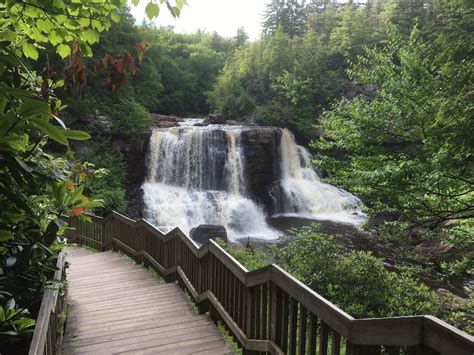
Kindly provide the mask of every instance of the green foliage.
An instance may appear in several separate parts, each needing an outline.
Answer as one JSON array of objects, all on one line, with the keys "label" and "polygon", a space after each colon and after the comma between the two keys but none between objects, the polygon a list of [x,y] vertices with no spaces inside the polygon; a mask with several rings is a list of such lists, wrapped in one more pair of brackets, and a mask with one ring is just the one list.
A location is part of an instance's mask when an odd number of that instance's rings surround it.
[{"label": "green foliage", "polygon": [[217,328],[219,333],[224,339],[227,344],[230,348],[232,354],[237,355],[241,355],[242,353],[242,349],[238,347],[238,346],[233,337],[223,324],[219,322],[217,325]]},{"label": "green foliage", "polygon": [[434,293],[427,287],[407,273],[398,274],[387,270],[382,259],[376,257],[369,252],[358,251],[344,252],[336,237],[319,234],[316,227],[306,227],[293,232],[294,238],[288,245],[283,248],[274,249],[275,262],[304,282],[308,284],[319,293],[355,317],[372,317],[395,316],[423,314],[439,314],[440,305]]},{"label": "green foliage", "polygon": [[[474,192],[470,178],[474,173],[474,166],[472,158],[474,125],[472,120],[474,107],[468,99],[471,95],[473,76],[471,53],[473,42],[466,29],[472,27],[472,8],[467,1],[447,1],[439,4],[437,23],[423,30],[414,29],[408,41],[404,40],[397,30],[392,30],[389,43],[383,49],[369,49],[349,70],[350,77],[360,84],[375,89],[371,95],[362,95],[352,100],[343,99],[330,111],[323,115],[321,127],[331,139],[317,143],[317,148],[330,153],[320,156],[319,165],[334,175],[332,181],[360,195],[376,211],[398,211],[421,224],[435,228],[440,226],[447,221],[472,219],[474,209]],[[345,152],[347,159],[341,161],[330,156],[334,149]],[[467,31],[457,31],[459,27]]]},{"label": "green foliage", "polygon": [[304,3],[297,0],[273,0],[266,5],[263,25],[264,33],[266,36],[273,34],[280,27],[291,37],[298,35],[304,34],[306,29],[307,12]]},{"label": "green foliage", "polygon": [[265,266],[272,264],[268,255],[261,251],[250,248],[241,248],[231,244],[227,243],[221,239],[216,239],[215,242],[230,254],[238,261],[250,271],[256,270]]},{"label": "green foliage", "polygon": [[95,214],[103,215],[114,210],[121,213],[125,212],[126,208],[124,184],[125,180],[125,164],[122,155],[118,152],[111,152],[105,143],[96,143],[88,148],[77,153],[77,157],[82,161],[92,163],[98,169],[106,169],[106,175],[97,177],[97,173],[85,179],[85,185],[87,193],[93,198],[99,198],[103,200],[103,206],[94,210]]},{"label": "green foliage", "polygon": [[[35,320],[30,318],[28,310],[16,307],[16,303],[14,298],[10,298],[0,309],[0,335],[4,336],[13,337],[26,337],[32,333],[32,328],[35,324]],[[0,340],[0,344],[2,343]]]},{"label": "green foliage", "polygon": [[[70,140],[84,140],[91,137],[87,133],[69,129],[58,116],[64,107],[61,101],[54,95],[53,90],[61,87],[64,82],[60,80],[56,82],[48,76],[38,76],[26,59],[38,60],[47,45],[63,59],[76,51],[85,56],[91,56],[91,46],[99,40],[99,33],[110,28],[111,24],[120,20],[119,12],[126,4],[126,0],[76,1],[67,5],[63,1],[17,0],[1,0],[2,26],[0,33],[0,153],[0,241],[0,349],[3,354],[27,352],[28,341],[39,307],[43,290],[54,273],[57,256],[61,246],[59,239],[67,227],[63,221],[63,217],[74,216],[87,220],[85,212],[103,206],[99,200],[91,200],[83,195],[85,177],[96,174],[90,164],[73,164],[64,158],[47,153],[52,143],[68,147]],[[171,11],[177,16],[185,1],[177,0]]]},{"label": "green foliage", "polygon": [[[398,273],[387,270],[383,259],[376,257],[372,253],[363,251],[346,251],[340,243],[337,236],[331,236],[318,233],[318,225],[313,225],[292,231],[292,240],[285,246],[272,246],[268,254],[247,248],[242,248],[227,244],[221,240],[217,240],[218,244],[233,256],[249,270],[255,270],[274,262],[308,285],[320,294],[356,318],[401,316],[431,314],[440,317],[453,324],[468,330],[472,325],[461,312],[450,312],[443,303],[430,288],[421,282],[410,271],[405,270]],[[470,306],[466,304],[464,312]]]},{"label": "green foliage", "polygon": [[[151,123],[149,112],[184,116],[209,113],[207,92],[211,90],[219,71],[223,68],[225,59],[233,51],[233,40],[223,38],[216,34],[199,33],[187,35],[173,33],[169,28],[159,28],[135,25],[134,20],[129,12],[124,11],[120,13],[121,22],[111,26],[109,31],[101,35],[101,41],[93,46],[95,60],[90,64],[84,62],[87,75],[87,85],[78,89],[62,93],[62,98],[69,106],[67,111],[78,123],[89,122],[90,117],[105,116],[113,123],[111,133],[125,135],[134,135],[142,133]],[[124,53],[136,53],[139,58],[137,65],[138,71],[134,76],[129,75],[127,85],[119,90],[113,92],[107,83],[110,79],[110,74],[97,69],[97,63],[107,56],[120,57]],[[57,74],[64,63],[51,61],[53,54],[43,59],[53,65]],[[141,59],[137,49],[141,46],[148,48]]]},{"label": "green foliage", "polygon": [[[267,19],[272,23],[267,32],[267,36],[258,42],[242,47],[228,60],[213,89],[209,96],[212,110],[234,118],[244,118],[254,114],[258,123],[287,127],[307,139],[315,138],[317,131],[311,128],[316,122],[316,118],[336,100],[347,94],[352,87],[345,71],[347,64],[346,60],[353,59],[364,50],[365,46],[372,46],[383,41],[382,28],[383,24],[379,19],[379,15],[368,8],[349,5],[329,5],[322,11],[308,7],[303,10],[295,17],[285,17],[285,9],[302,7],[294,1],[275,1],[268,5],[272,15]],[[286,22],[293,23],[294,29],[287,27]],[[276,16],[282,18],[277,21]]]}]

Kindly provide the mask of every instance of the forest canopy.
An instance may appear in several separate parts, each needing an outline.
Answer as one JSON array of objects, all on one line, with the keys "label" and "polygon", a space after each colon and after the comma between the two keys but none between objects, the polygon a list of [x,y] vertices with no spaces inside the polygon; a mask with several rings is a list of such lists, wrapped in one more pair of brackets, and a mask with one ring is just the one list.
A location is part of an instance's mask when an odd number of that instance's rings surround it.
[{"label": "forest canopy", "polygon": [[[472,332],[474,327],[464,313],[472,314],[472,300],[465,303],[462,315],[455,319],[427,286],[418,281],[428,279],[436,285],[472,279],[474,272],[474,67],[473,60],[474,7],[471,0],[353,1],[323,1],[269,0],[263,19],[262,38],[251,42],[244,28],[239,28],[232,39],[203,31],[192,34],[176,34],[171,27],[157,27],[150,22],[136,24],[125,0],[80,0],[74,1],[0,0],[0,243],[0,352],[13,353],[31,336],[42,295],[51,278],[67,225],[64,221],[72,216],[87,221],[90,213],[105,214],[111,210],[126,211],[124,156],[111,142],[118,137],[134,141],[144,137],[158,115],[203,116],[213,113],[248,124],[268,125],[292,129],[298,141],[312,149],[314,167],[319,169],[322,179],[361,197],[371,220],[367,225],[376,240],[406,255],[407,263],[392,265],[397,272],[387,270],[382,259],[365,252],[343,250],[335,239],[309,229],[294,232],[295,241],[275,253],[272,258],[298,277],[358,316],[379,316],[433,312]],[[162,10],[178,16],[186,1],[145,1],[147,19],[154,20]],[[246,250],[231,251],[254,267],[265,265],[269,257]],[[355,291],[351,284],[369,282],[374,286],[368,300]],[[419,245],[433,244],[444,253],[425,253]],[[409,291],[408,303],[399,301]]]}]

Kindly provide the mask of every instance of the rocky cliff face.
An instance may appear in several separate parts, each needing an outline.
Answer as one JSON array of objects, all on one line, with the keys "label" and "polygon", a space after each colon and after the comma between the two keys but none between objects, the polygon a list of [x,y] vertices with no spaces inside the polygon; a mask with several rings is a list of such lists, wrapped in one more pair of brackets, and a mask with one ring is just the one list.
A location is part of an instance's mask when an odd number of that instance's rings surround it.
[{"label": "rocky cliff face", "polygon": [[241,135],[241,144],[245,158],[244,167],[244,171],[249,195],[265,208],[266,211],[271,214],[275,208],[275,202],[271,195],[275,183],[280,177],[280,171],[278,155],[278,149],[282,134],[281,129],[270,127],[256,127],[249,130],[243,131]]},{"label": "rocky cliff face", "polygon": [[126,172],[125,185],[127,205],[127,216],[134,218],[142,218],[144,209],[142,185],[147,176],[147,156],[151,131],[139,137],[117,136],[112,136],[112,148],[121,152],[124,158],[126,165]]}]

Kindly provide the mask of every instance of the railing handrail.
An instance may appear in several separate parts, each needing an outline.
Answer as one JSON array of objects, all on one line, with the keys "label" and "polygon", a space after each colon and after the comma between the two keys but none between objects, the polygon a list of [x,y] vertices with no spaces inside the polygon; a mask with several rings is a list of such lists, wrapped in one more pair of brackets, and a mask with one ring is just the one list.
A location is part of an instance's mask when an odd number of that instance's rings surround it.
[{"label": "railing handrail", "polygon": [[[355,319],[277,265],[273,264],[254,271],[249,271],[221,247],[212,240],[199,247],[192,239],[177,228],[165,234],[160,231],[144,219],[134,220],[114,211],[109,214],[103,219],[103,223],[116,219],[135,229],[143,227],[166,244],[176,238],[180,239],[198,259],[202,259],[209,253],[226,266],[230,272],[248,288],[269,283],[276,285],[290,296],[319,317],[326,324],[352,343],[362,345],[379,345],[410,346],[423,344],[444,354],[472,354],[474,350],[474,337],[458,329],[435,317],[429,315],[381,318]],[[195,300],[199,302],[206,300],[219,303],[210,290],[204,290],[200,295],[196,290],[196,286],[189,281],[179,264],[167,269],[144,250],[136,250],[130,245],[126,245],[112,235],[109,241],[102,241],[106,244],[114,244],[119,246],[135,256],[141,256],[157,268],[163,274],[181,273],[187,287]],[[246,338],[244,332],[235,324],[226,324],[242,342],[254,340]],[[269,340],[258,342],[269,342],[268,347],[272,348],[278,352],[279,348]]]},{"label": "railing handrail", "polygon": [[[58,301],[59,293],[59,288],[57,284],[56,286],[46,288],[44,292],[33,335],[29,350],[28,355],[42,355],[44,352],[46,343],[49,336],[50,327],[51,313],[56,311],[56,305]],[[54,274],[53,279],[55,282],[64,280],[65,253],[63,249],[58,255],[56,266],[57,269]],[[57,339],[54,335],[52,338]],[[57,329],[53,330],[57,332]]]}]

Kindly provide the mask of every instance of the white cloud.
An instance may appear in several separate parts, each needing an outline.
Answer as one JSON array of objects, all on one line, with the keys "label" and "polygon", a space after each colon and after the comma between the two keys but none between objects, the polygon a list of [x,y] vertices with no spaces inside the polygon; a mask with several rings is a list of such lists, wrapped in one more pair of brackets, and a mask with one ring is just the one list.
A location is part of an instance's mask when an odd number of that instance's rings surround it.
[{"label": "white cloud", "polygon": [[[162,7],[161,12],[158,18],[154,20],[157,26],[173,26],[176,32],[185,33],[191,33],[195,32],[199,29],[211,32],[215,31],[224,36],[232,37],[236,34],[238,27],[244,27],[249,35],[251,39],[258,39],[260,35],[262,18],[267,0],[188,0],[188,4],[183,10],[180,18],[174,19],[166,8]],[[132,13],[137,20],[137,23],[141,23],[145,17],[146,19],[144,8],[149,0],[141,0],[140,5],[137,7],[130,5]]]}]

